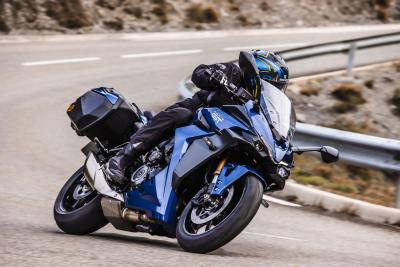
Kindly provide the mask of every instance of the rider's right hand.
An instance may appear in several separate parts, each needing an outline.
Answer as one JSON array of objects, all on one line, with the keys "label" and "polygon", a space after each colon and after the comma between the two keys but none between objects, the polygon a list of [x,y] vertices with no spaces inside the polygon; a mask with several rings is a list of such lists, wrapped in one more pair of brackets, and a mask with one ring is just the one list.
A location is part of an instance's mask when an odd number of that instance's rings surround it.
[{"label": "rider's right hand", "polygon": [[219,70],[213,70],[210,77],[210,81],[213,86],[219,89],[225,89],[228,84],[228,80],[227,76],[223,71]]}]

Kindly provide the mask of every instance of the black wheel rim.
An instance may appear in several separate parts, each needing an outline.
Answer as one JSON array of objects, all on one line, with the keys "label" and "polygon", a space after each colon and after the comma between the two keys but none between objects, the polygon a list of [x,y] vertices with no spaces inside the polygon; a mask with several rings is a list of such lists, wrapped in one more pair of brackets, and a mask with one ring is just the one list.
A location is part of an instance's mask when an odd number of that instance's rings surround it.
[{"label": "black wheel rim", "polygon": [[[211,201],[219,200],[219,203],[215,205],[204,205],[203,198],[205,193],[204,189],[200,190],[198,194],[192,199],[192,204],[190,210],[186,214],[183,225],[186,233],[190,235],[201,235],[210,231],[219,225],[233,212],[240,201],[243,195],[245,187],[243,182],[238,182],[226,189],[222,196],[216,199],[212,199]],[[196,216],[193,216],[194,212]]]},{"label": "black wheel rim", "polygon": [[60,207],[63,212],[71,212],[79,209],[91,202],[97,195],[97,191],[93,190],[86,180],[83,174],[81,174],[75,179],[73,183],[64,194],[60,203]]}]

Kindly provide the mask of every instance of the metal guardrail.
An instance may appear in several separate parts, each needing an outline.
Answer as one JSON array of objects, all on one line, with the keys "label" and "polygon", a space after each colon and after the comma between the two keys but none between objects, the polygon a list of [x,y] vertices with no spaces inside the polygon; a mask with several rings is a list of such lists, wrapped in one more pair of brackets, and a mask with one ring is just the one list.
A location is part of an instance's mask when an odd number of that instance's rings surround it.
[{"label": "metal guardrail", "polygon": [[[387,139],[373,136],[349,132],[302,123],[298,123],[293,141],[295,145],[313,146],[322,145],[329,145],[338,148],[340,152],[340,160],[354,165],[379,169],[389,172],[400,173],[400,140]],[[366,49],[375,47],[391,45],[400,43],[400,32],[372,36],[354,39],[325,43],[278,51],[287,61],[291,61],[332,54],[349,52],[349,59],[347,67],[349,74],[353,65],[354,53],[359,49]],[[196,87],[190,80],[190,76],[178,83],[177,89],[181,98],[187,98],[192,96]],[[400,209],[400,177],[398,177],[397,184],[396,207]],[[231,62],[237,62],[236,60]]]},{"label": "metal guardrail", "polygon": [[318,146],[329,145],[337,148],[340,152],[340,160],[356,165],[384,170],[388,172],[400,172],[400,140],[389,139],[334,129],[313,125],[302,123],[297,123],[295,136],[293,141],[295,145],[308,146]]}]

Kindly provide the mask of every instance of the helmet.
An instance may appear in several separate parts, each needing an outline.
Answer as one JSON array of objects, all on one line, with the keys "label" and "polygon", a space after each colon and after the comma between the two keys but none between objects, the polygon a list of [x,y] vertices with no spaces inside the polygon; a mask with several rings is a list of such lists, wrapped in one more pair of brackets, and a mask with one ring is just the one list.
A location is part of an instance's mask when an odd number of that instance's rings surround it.
[{"label": "helmet", "polygon": [[270,51],[264,50],[254,50],[249,52],[240,52],[239,60],[239,64],[243,73],[244,82],[248,90],[250,90],[254,97],[258,97],[257,96],[259,92],[257,84],[257,77],[273,85],[285,93],[289,80],[289,73],[288,68],[284,60],[278,55]]},{"label": "helmet", "polygon": [[261,79],[270,83],[279,89],[285,91],[287,87],[289,80],[289,73],[288,68],[284,60],[280,56],[269,51],[263,50],[256,50],[253,55],[254,55],[257,66],[259,70],[259,74]]}]

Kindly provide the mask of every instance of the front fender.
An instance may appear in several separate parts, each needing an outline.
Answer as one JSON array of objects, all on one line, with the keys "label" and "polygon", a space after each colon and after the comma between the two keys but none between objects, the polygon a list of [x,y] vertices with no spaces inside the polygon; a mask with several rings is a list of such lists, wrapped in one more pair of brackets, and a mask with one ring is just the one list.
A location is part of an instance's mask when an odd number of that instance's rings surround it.
[{"label": "front fender", "polygon": [[210,195],[219,196],[223,193],[225,189],[241,178],[247,174],[251,174],[257,177],[262,183],[264,187],[265,188],[266,188],[266,184],[265,179],[263,175],[257,171],[247,166],[239,165],[238,165],[229,164],[225,165],[220,174]]}]

